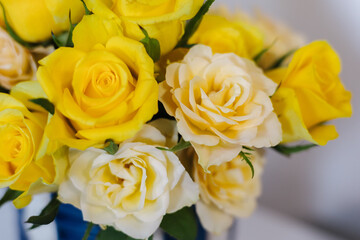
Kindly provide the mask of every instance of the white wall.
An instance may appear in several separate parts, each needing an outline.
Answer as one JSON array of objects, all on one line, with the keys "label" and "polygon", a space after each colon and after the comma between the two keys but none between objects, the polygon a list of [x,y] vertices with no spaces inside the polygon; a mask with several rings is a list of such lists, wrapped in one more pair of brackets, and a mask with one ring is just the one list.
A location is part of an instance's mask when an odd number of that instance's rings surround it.
[{"label": "white wall", "polygon": [[217,0],[217,4],[225,3],[230,6],[240,6],[248,10],[257,7],[274,17],[285,22],[290,26],[302,32],[309,40],[326,39],[331,43],[343,59],[343,70],[342,77],[346,87],[353,92],[353,106],[354,114],[351,119],[343,119],[335,121],[340,137],[326,146],[311,150],[288,159],[272,152],[268,154],[268,162],[264,178],[264,188],[261,203],[265,205],[315,223],[320,226],[328,228],[335,232],[342,233],[354,239],[360,239],[360,159],[359,155],[360,145],[360,117],[359,113],[360,91],[360,0]]}]

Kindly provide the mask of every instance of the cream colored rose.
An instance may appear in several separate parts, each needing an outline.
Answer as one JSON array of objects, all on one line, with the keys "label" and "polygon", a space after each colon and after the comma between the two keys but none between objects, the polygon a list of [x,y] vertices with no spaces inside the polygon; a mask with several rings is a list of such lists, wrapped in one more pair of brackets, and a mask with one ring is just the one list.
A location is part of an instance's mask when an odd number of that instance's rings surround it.
[{"label": "cream colored rose", "polygon": [[186,141],[190,141],[199,156],[199,163],[205,169],[213,165],[218,165],[231,160],[237,156],[244,146],[260,148],[273,146],[279,143],[281,139],[281,126],[277,117],[273,112],[273,107],[269,97],[273,94],[276,88],[276,84],[264,75],[262,71],[250,60],[238,56],[232,53],[224,54],[213,54],[210,47],[198,45],[193,47],[181,62],[172,64],[167,67],[166,80],[160,84],[160,100],[164,105],[168,113],[176,118],[179,132]]},{"label": "cream colored rose", "polygon": [[200,188],[200,199],[196,205],[196,211],[203,227],[208,231],[215,234],[219,234],[228,229],[232,224],[235,217],[243,218],[249,216],[254,210],[257,204],[256,200],[261,191],[261,177],[263,169],[264,160],[260,154],[256,152],[252,152],[250,159],[254,167],[255,173],[254,179],[252,176],[251,169],[243,159],[239,156],[235,158],[230,162],[224,163],[219,166],[214,166],[210,167],[210,173],[205,173],[200,165],[195,164],[194,173],[196,183],[198,183]]},{"label": "cream colored rose", "polygon": [[[175,144],[177,139],[177,133],[175,129],[175,123],[168,120],[158,120],[149,125],[145,125],[139,133],[132,139],[121,144],[118,152],[113,156],[100,149],[90,148],[85,151],[71,150],[70,155],[70,168],[68,172],[68,179],[60,185],[59,198],[63,202],[72,204],[82,210],[84,220],[99,224],[112,226],[134,238],[144,239],[151,236],[159,226],[165,214],[174,212],[184,207],[194,204],[198,199],[198,187],[192,180],[174,153],[160,150],[155,146],[170,146]],[[162,132],[155,127],[162,126]]]},{"label": "cream colored rose", "polygon": [[0,26],[0,85],[5,88],[9,90],[13,86],[19,82],[24,81],[31,80],[35,77],[36,69],[36,65],[29,51],[25,48],[13,40],[9,34],[4,30]]}]

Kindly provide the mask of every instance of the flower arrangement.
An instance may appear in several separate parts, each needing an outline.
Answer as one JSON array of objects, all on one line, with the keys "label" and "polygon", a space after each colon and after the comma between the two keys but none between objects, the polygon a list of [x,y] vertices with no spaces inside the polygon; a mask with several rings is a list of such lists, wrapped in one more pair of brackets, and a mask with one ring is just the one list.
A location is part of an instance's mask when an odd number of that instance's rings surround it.
[{"label": "flower arrangement", "polygon": [[339,77],[341,65],[339,56],[326,41],[316,41],[306,45],[302,37],[258,12],[253,18],[241,12],[233,14],[221,9],[208,11],[214,0],[137,0],[19,1],[1,1],[0,27],[0,188],[8,188],[0,203],[11,201],[18,209],[30,204],[33,195],[46,192],[57,193],[40,215],[31,217],[27,222],[36,227],[53,222],[61,202],[70,204],[81,210],[84,221],[90,222],[84,236],[86,240],[93,224],[102,227],[97,239],[120,238],[126,236],[130,239],[149,239],[159,227],[177,239],[196,239],[196,215],[207,232],[218,234],[228,229],[236,217],[241,218],[249,216],[254,210],[261,191],[261,175],[264,170],[264,150],[269,148],[287,155],[324,145],[338,136],[335,126],[327,123],[331,120],[351,116],[351,94],[343,86]]}]

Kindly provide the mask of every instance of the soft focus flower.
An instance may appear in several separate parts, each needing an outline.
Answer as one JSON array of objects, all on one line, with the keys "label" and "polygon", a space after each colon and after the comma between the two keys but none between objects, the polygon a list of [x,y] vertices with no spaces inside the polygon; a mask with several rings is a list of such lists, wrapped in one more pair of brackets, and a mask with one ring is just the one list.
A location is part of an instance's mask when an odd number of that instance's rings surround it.
[{"label": "soft focus flower", "polygon": [[213,166],[209,168],[211,173],[205,173],[200,165],[196,164],[194,170],[195,182],[199,185],[200,191],[200,199],[196,205],[196,211],[202,225],[207,231],[216,234],[220,234],[229,228],[232,224],[235,217],[243,218],[248,216],[255,210],[257,203],[257,198],[261,192],[261,177],[263,170],[264,160],[258,152],[251,152],[249,158],[252,162],[256,175],[252,178],[251,168],[239,155],[230,162],[224,163],[219,166]]},{"label": "soft focus flower", "polygon": [[335,126],[331,125],[325,125],[324,123],[330,120],[342,117],[350,117],[352,113],[351,102],[351,93],[344,88],[339,77],[341,69],[341,65],[339,57],[327,42],[323,41],[316,41],[298,50],[295,54],[288,68],[282,68],[269,72],[268,75],[276,81],[280,83],[280,87],[272,97],[272,101],[276,112],[282,125],[283,133],[283,142],[290,142],[304,139],[320,145],[325,145],[329,140],[333,140],[338,136]]},{"label": "soft focus flower", "polygon": [[251,61],[231,53],[227,54],[213,54],[210,47],[199,45],[193,47],[181,62],[172,64],[167,67],[166,80],[160,84],[160,99],[169,115],[176,117],[179,132],[186,141],[190,141],[199,156],[199,163],[205,169],[212,165],[219,165],[236,157],[242,149],[242,146],[267,147],[273,146],[279,143],[281,139],[281,126],[273,110],[270,98],[276,88],[276,84],[264,75],[262,71]]},{"label": "soft focus flower", "polygon": [[266,69],[270,67],[278,60],[282,57],[291,52],[299,48],[304,45],[306,41],[304,37],[298,33],[294,31],[284,24],[276,21],[267,16],[263,12],[257,11],[253,20],[256,25],[261,31],[265,37],[264,44],[267,47],[271,46],[267,52],[263,55],[258,63],[262,68]]},{"label": "soft focus flower", "polygon": [[126,25],[124,30],[127,36],[140,41],[144,36],[138,25],[141,25],[148,32],[149,36],[158,40],[159,41],[162,54],[166,54],[176,46],[182,35],[184,30],[184,21],[193,17],[201,7],[203,0],[136,0],[132,1],[122,0],[85,0],[88,6],[95,14],[109,18],[120,18]]},{"label": "soft focus flower", "polygon": [[19,82],[31,80],[35,78],[36,69],[36,65],[29,51],[25,48],[13,40],[9,34],[4,30],[0,26],[0,86],[9,89],[13,86]]},{"label": "soft focus flower", "polygon": [[15,182],[25,167],[30,164],[36,152],[36,145],[39,146],[41,139],[43,130],[41,126],[45,119],[37,118],[35,115],[31,114],[23,104],[14,98],[7,94],[1,93],[0,96],[0,120],[1,126],[0,128],[1,132],[0,136],[1,158],[1,169],[0,167],[1,175],[1,187],[5,187]]},{"label": "soft focus flower", "polygon": [[[59,198],[63,202],[72,204],[82,211],[84,220],[99,224],[112,226],[130,236],[139,239],[143,239],[151,236],[159,226],[165,214],[175,212],[186,206],[190,206],[198,200],[198,187],[192,180],[174,153],[160,150],[155,146],[170,146],[176,143],[177,135],[175,124],[168,120],[158,120],[149,125],[145,125],[139,133],[132,139],[121,144],[118,152],[114,155],[110,155],[102,150],[91,148],[84,151],[70,150],[70,167],[67,180],[60,185]],[[162,126],[158,130],[155,126]]]},{"label": "soft focus flower", "polygon": [[49,55],[53,52],[55,51],[55,49],[53,45],[47,46],[45,47],[40,45],[40,46],[35,47],[31,49],[30,50],[31,53],[36,63],[43,58]]},{"label": "soft focus flower", "polygon": [[[50,152],[48,148],[50,144],[44,133],[48,115],[48,113],[31,108],[32,104],[28,100],[32,98],[44,97],[44,94],[36,81],[20,83],[12,89],[12,96],[2,93],[0,95],[0,149],[1,153],[0,160],[0,187],[5,187],[9,186],[12,189],[25,192],[13,202],[17,208],[21,208],[27,205],[31,200],[31,195],[43,192],[55,191],[58,183],[61,179],[67,163],[63,160],[66,153],[66,148],[56,149],[59,151]],[[30,105],[25,105],[28,101]]]},{"label": "soft focus flower", "polygon": [[[6,16],[10,25],[22,39],[28,42],[38,42],[46,40],[51,37],[51,31],[55,34],[68,30],[70,26],[69,19],[69,13],[71,10],[72,23],[76,23],[81,20],[84,13],[84,8],[82,2],[78,0],[35,0],[30,1],[26,0],[7,0],[2,2],[5,8]],[[3,14],[0,10],[0,18],[3,18]]]},{"label": "soft focus flower", "polygon": [[75,48],[60,48],[47,57],[41,60],[37,76],[46,94],[56,107],[57,111],[49,125],[49,136],[58,140],[66,145],[80,149],[84,149],[97,144],[103,144],[105,140],[110,138],[117,142],[133,137],[141,128],[144,123],[150,120],[157,111],[158,86],[154,76],[154,64],[148,55],[142,43],[122,36],[121,29],[112,21],[98,21],[96,16],[86,16],[76,28],[73,37]]},{"label": "soft focus flower", "polygon": [[95,12],[93,13],[100,13],[109,9],[113,11],[116,15],[122,18],[133,22],[139,24],[145,24],[145,25],[163,22],[168,22],[174,20],[187,20],[193,17],[197,12],[200,8],[203,3],[203,0],[135,0],[131,1],[125,0],[85,0],[89,8]]},{"label": "soft focus flower", "polygon": [[[233,52],[242,57],[254,58],[259,53],[266,48],[267,50],[256,63],[264,69],[271,67],[281,58],[295,50],[305,44],[305,38],[300,34],[294,31],[284,24],[269,17],[259,10],[255,11],[255,15],[249,15],[241,10],[229,11],[227,7],[222,6],[211,11],[211,15],[206,15],[200,27],[192,41],[201,43],[212,47],[215,52]],[[289,56],[283,62],[284,64],[288,63]]]},{"label": "soft focus flower", "polygon": [[189,42],[191,44],[200,43],[211,47],[214,53],[234,53],[241,57],[248,58],[252,58],[263,49],[263,39],[264,37],[258,28],[253,24],[242,21],[238,21],[234,19],[229,20],[224,16],[209,14],[210,15],[205,15],[199,27],[195,33],[191,38]]}]

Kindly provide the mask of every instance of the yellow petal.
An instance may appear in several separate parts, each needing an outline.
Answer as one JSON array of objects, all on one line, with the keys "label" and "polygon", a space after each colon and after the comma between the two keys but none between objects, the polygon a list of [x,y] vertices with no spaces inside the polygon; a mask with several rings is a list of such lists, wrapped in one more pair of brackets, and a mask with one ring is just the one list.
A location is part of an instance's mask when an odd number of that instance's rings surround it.
[{"label": "yellow petal", "polygon": [[263,36],[257,27],[238,21],[228,21],[225,16],[211,15],[205,15],[199,27],[195,33],[190,39],[189,43],[199,43],[210,46],[215,53],[234,53],[241,57],[252,58],[262,50],[263,46]]},{"label": "yellow petal", "polygon": [[42,98],[46,98],[46,95],[41,87],[41,86],[38,81],[27,81],[25,82],[21,82],[11,89],[11,96],[12,96],[19,100],[29,109],[39,111],[46,112],[46,110],[40,106],[29,101],[31,99]]},{"label": "yellow petal", "polygon": [[[21,2],[13,0],[8,1],[3,1],[4,6],[6,10],[6,15],[9,22],[12,27],[19,36],[23,39],[27,41],[33,42],[37,42],[45,40],[51,36],[52,27],[56,24],[55,23],[48,9],[47,9],[45,1],[38,0],[32,1],[21,1]],[[33,11],[29,11],[29,9],[33,9]]]},{"label": "yellow petal", "polygon": [[[20,0],[8,0],[2,2],[6,10],[6,15],[11,26],[21,38],[28,42],[40,42],[49,39],[52,31],[56,34],[69,29],[69,10],[71,10],[73,23],[77,23],[81,18],[84,13],[84,9],[80,1],[66,0],[36,0],[32,1]],[[1,10],[0,16],[3,18]]]},{"label": "yellow petal", "polygon": [[[308,130],[303,120],[303,116],[300,107],[295,91],[292,89],[284,88],[280,88],[272,97],[273,104],[275,113],[277,114],[282,126],[283,134],[283,138],[282,143],[286,143],[301,140],[306,140],[313,143],[321,145],[325,145],[327,141],[335,139],[337,137],[335,127],[333,126],[326,126],[322,125],[316,126]],[[328,131],[326,133],[323,131]]]},{"label": "yellow petal", "polygon": [[309,129],[309,130],[312,137],[316,143],[323,146],[326,145],[328,141],[336,139],[338,136],[338,134],[334,125],[319,125]]},{"label": "yellow petal", "polygon": [[67,0],[47,0],[43,2],[45,2],[48,9],[52,16],[53,16],[56,27],[60,28],[64,30],[69,28],[69,12],[71,12],[71,20],[73,24],[79,22],[83,16],[85,12],[84,6],[83,5],[81,1]]},{"label": "yellow petal", "polygon": [[9,95],[4,93],[0,93],[0,111],[2,111],[6,109],[16,109],[22,112],[24,112],[26,111],[26,107],[19,101]]},{"label": "yellow petal", "polygon": [[[295,91],[297,99],[299,101],[304,123],[309,128],[317,124],[327,121],[342,117],[350,116],[352,112],[348,113],[343,113],[341,110],[330,104],[325,99],[306,88],[297,88]],[[347,104],[350,105],[350,103]]]},{"label": "yellow petal", "polygon": [[82,21],[77,25],[73,33],[73,40],[75,48],[82,49],[80,50],[88,51],[95,45],[99,43],[105,45],[108,39],[114,36],[124,35],[122,33],[122,29],[120,20],[107,19],[102,17],[95,14],[91,14],[93,15],[88,15],[83,17]]},{"label": "yellow petal", "polygon": [[29,188],[32,183],[36,181],[42,176],[43,172],[41,168],[36,164],[34,163],[32,163],[26,167],[20,176],[15,183],[14,183],[9,187],[12,189],[20,191],[25,191]]},{"label": "yellow petal", "polygon": [[[203,1],[201,0],[180,0],[174,1],[170,0],[164,1],[154,1],[156,0],[148,1],[125,1],[121,0],[116,2],[111,8],[117,15],[126,19],[134,22],[138,24],[151,24],[170,21],[179,19],[180,20],[187,20],[193,17],[202,5]],[[96,3],[91,5],[96,9],[96,5],[100,2],[107,2],[102,0],[93,0],[88,2]]]},{"label": "yellow petal", "polygon": [[76,135],[79,138],[83,138],[95,141],[96,142],[104,142],[105,140],[110,138],[117,142],[121,142],[125,140],[134,136],[141,128],[145,122],[149,121],[152,117],[157,111],[157,104],[153,103],[157,101],[158,95],[157,91],[154,91],[137,111],[135,115],[127,121],[114,126],[102,128],[98,128],[83,130],[79,130]]},{"label": "yellow petal", "polygon": [[27,193],[24,193],[20,195],[17,199],[13,200],[13,202],[14,206],[18,209],[21,209],[25,207],[30,204],[31,200],[32,202],[32,197],[31,195],[27,195]]},{"label": "yellow petal", "polygon": [[48,146],[53,152],[63,145],[69,146],[77,149],[84,150],[91,146],[95,146],[98,142],[96,141],[84,139],[79,139],[75,137],[75,133],[73,129],[69,125],[67,121],[59,112],[55,112],[54,116],[51,119],[45,131],[45,133],[52,142],[52,146]]},{"label": "yellow petal", "polygon": [[25,116],[31,120],[37,123],[41,126],[42,126],[43,121],[39,118],[38,118],[27,109],[24,104],[16,99],[9,95],[4,93],[0,93],[0,111],[2,111],[8,109],[15,109],[19,111]]},{"label": "yellow petal", "polygon": [[341,70],[341,64],[340,59],[337,54],[332,48],[328,42],[324,41],[316,41],[311,43],[306,46],[301,48],[297,51],[295,53],[291,62],[289,66],[289,72],[296,71],[297,66],[309,64],[310,61],[314,61],[315,64],[330,71],[336,73],[334,74],[339,74]]},{"label": "yellow petal", "polygon": [[143,25],[143,26],[148,33],[151,38],[154,38],[158,40],[160,44],[161,54],[162,55],[164,55],[170,52],[175,47],[182,36],[184,32],[184,22],[182,21],[169,21],[169,22],[153,24],[149,25]]},{"label": "yellow petal", "polygon": [[281,83],[285,78],[287,72],[287,68],[276,68],[276,69],[269,71],[266,72],[266,75],[277,84],[281,84]]},{"label": "yellow petal", "polygon": [[37,74],[37,78],[50,101],[54,103],[55,105],[61,100],[63,92],[65,88],[70,88],[75,65],[85,54],[84,52],[71,48],[60,48],[44,59],[38,62],[42,65],[38,70]]}]

